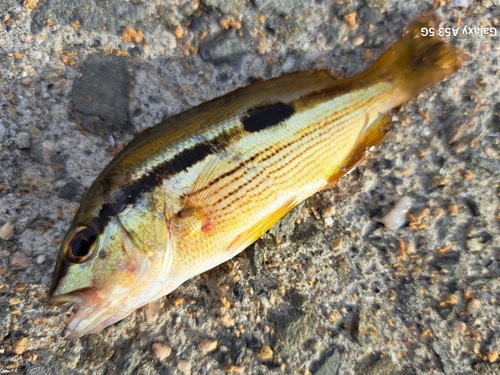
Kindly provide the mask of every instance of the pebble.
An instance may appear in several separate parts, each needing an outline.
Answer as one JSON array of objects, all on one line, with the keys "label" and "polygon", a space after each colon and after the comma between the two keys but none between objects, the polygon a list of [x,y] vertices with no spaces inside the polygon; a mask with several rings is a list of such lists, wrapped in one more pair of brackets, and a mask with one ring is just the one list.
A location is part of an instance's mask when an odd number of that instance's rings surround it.
[{"label": "pebble", "polygon": [[31,146],[31,142],[29,133],[25,132],[21,132],[17,134],[16,141],[17,145],[19,149],[29,149]]},{"label": "pebble", "polygon": [[338,250],[342,245],[342,241],[343,241],[341,237],[337,238],[335,238],[331,243],[331,249],[334,250]]},{"label": "pebble", "polygon": [[470,314],[474,314],[478,312],[481,308],[481,302],[477,299],[471,299],[467,305],[467,310]]},{"label": "pebble", "polygon": [[385,225],[385,227],[391,230],[396,230],[400,228],[407,222],[406,217],[412,205],[412,201],[410,197],[404,196],[398,200],[392,210],[388,213],[381,219],[375,219],[381,222]]},{"label": "pebble", "polygon": [[157,320],[161,309],[161,305],[160,301],[153,301],[145,306],[144,310],[145,316],[147,323],[151,325],[154,324]]},{"label": "pebble", "polygon": [[201,352],[205,354],[214,351],[217,347],[217,340],[215,339],[203,339],[199,344],[198,346]]},{"label": "pebble", "polygon": [[260,360],[266,361],[272,359],[273,355],[273,350],[267,345],[262,346],[262,347],[257,355]]},{"label": "pebble", "polygon": [[185,360],[180,360],[177,365],[177,369],[182,373],[186,375],[189,375],[191,371],[191,367],[192,367],[191,363]]},{"label": "pebble", "polygon": [[478,252],[482,250],[483,250],[483,245],[480,240],[479,238],[470,238],[472,239],[468,239],[466,242],[467,249],[471,252]]},{"label": "pebble", "polygon": [[353,40],[353,45],[355,46],[359,46],[363,44],[364,42],[364,38],[362,37],[358,37]]},{"label": "pebble", "polygon": [[39,256],[38,256],[36,261],[37,261],[38,264],[42,264],[44,263],[46,259],[46,255],[41,255]]},{"label": "pebble", "polygon": [[225,327],[227,328],[233,326],[235,321],[233,317],[230,314],[226,313],[225,313],[218,319],[220,323],[221,324]]},{"label": "pebble", "polygon": [[465,333],[467,327],[465,323],[461,321],[456,321],[453,323],[453,327],[455,331],[462,334]]},{"label": "pebble", "polygon": [[327,218],[333,216],[335,213],[335,207],[333,206],[331,206],[323,210],[321,215],[323,218]]},{"label": "pebble", "polygon": [[487,354],[486,359],[489,361],[487,362],[493,363],[497,361],[499,356],[497,352],[493,351],[489,351]]},{"label": "pebble", "polygon": [[26,269],[29,265],[29,261],[27,257],[23,253],[19,252],[14,255],[14,256],[11,261],[11,265],[14,270],[22,270]]},{"label": "pebble", "polygon": [[171,347],[166,344],[157,342],[152,344],[152,349],[155,355],[161,362],[170,356],[172,350]]},{"label": "pebble", "polygon": [[6,222],[0,229],[0,238],[4,240],[9,240],[13,238],[14,236],[14,227],[11,222]]},{"label": "pebble", "polygon": [[15,342],[13,347],[14,349],[14,353],[19,355],[23,354],[26,350],[29,344],[29,338],[27,337],[23,337]]}]

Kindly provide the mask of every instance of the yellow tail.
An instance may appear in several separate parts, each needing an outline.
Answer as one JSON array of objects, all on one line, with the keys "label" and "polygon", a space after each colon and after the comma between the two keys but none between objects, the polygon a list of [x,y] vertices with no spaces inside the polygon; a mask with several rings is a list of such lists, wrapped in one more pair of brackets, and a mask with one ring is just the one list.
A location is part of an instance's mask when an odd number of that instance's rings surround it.
[{"label": "yellow tail", "polygon": [[437,35],[437,23],[433,16],[427,14],[422,16],[411,24],[400,39],[395,42],[365,73],[372,78],[393,81],[401,95],[395,105],[401,104],[430,86],[442,80],[451,74],[461,66],[464,55],[459,49],[450,44],[446,44],[436,37],[429,35],[428,30],[432,28]]}]

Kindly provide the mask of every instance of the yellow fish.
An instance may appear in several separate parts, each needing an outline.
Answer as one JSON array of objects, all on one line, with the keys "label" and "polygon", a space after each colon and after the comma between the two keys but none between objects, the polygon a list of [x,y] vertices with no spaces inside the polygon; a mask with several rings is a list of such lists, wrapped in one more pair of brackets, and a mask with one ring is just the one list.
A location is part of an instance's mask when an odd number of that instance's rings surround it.
[{"label": "yellow fish", "polygon": [[62,242],[50,291],[52,304],[74,302],[80,307],[67,325],[64,333],[70,340],[99,330],[122,319],[138,308],[171,292],[185,281],[230,259],[246,248],[298,203],[315,193],[330,186],[362,160],[368,149],[382,141],[390,127],[387,112],[454,72],[461,64],[460,52],[453,46],[421,33],[421,29],[433,21],[428,17],[414,22],[402,37],[367,70],[351,78],[336,80],[324,72],[300,72],[253,84],[172,117],[139,135],[103,170],[89,190]]}]

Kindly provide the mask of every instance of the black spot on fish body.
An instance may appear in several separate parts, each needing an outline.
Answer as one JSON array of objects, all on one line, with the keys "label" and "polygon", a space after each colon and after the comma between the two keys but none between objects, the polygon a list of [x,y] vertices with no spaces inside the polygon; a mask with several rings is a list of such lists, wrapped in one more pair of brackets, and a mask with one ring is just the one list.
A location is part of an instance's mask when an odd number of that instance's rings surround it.
[{"label": "black spot on fish body", "polygon": [[295,112],[293,106],[283,103],[278,103],[250,110],[249,112],[242,116],[241,120],[245,131],[252,132],[258,132],[279,124],[292,116]]}]

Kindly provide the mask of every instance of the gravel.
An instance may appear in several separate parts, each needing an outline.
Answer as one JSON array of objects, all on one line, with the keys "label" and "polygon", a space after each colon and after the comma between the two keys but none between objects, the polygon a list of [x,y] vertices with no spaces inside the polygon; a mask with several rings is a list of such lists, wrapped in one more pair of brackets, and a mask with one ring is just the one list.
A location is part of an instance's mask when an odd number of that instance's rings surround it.
[{"label": "gravel", "polygon": [[[500,31],[500,9],[497,1],[454,2],[449,8],[446,1],[267,1],[166,1],[162,2],[69,0],[21,1],[0,0],[0,307],[0,370],[7,374],[305,374],[490,374],[499,372],[500,334],[499,324],[500,286],[500,81],[499,36],[463,34],[464,27],[493,27]],[[252,246],[232,260],[188,282],[173,292],[99,333],[69,343],[60,336],[66,320],[74,308],[47,306],[47,293],[59,245],[85,191],[108,162],[137,133],[170,116],[248,84],[298,70],[325,69],[338,78],[354,75],[369,66],[402,32],[419,13],[431,9],[444,19],[440,25],[458,27],[459,34],[446,38],[468,54],[463,67],[452,76],[392,112],[393,131],[358,168],[333,187],[300,204]],[[405,226],[391,232],[379,222],[404,195],[413,201]]]}]

